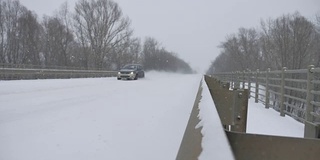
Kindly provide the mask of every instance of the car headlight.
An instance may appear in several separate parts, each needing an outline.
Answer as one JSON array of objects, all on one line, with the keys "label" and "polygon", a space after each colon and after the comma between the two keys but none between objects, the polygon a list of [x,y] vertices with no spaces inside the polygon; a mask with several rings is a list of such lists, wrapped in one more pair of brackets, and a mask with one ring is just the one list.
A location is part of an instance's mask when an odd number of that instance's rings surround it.
[{"label": "car headlight", "polygon": [[129,73],[132,74],[134,74],[134,72]]},{"label": "car headlight", "polygon": [[118,74],[121,74],[121,72],[118,72]]}]

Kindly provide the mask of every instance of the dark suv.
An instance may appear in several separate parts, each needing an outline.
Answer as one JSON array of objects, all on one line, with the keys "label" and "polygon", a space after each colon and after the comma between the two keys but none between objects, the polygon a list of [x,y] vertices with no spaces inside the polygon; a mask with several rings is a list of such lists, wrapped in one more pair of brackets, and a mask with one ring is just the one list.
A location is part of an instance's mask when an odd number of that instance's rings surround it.
[{"label": "dark suv", "polygon": [[145,75],[142,65],[138,64],[129,64],[127,65],[126,65],[122,68],[119,70],[117,77],[118,80],[123,79],[129,79],[133,80],[131,79],[137,80],[139,78],[144,78],[145,76]]}]

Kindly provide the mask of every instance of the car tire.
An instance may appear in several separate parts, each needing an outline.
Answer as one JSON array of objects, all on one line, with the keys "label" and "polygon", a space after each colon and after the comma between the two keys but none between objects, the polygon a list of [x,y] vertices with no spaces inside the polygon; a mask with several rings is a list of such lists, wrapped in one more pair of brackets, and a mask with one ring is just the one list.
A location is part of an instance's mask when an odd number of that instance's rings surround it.
[{"label": "car tire", "polygon": [[121,80],[121,78],[117,78],[117,80]]},{"label": "car tire", "polygon": [[134,80],[138,80],[138,76],[140,75],[136,74]]}]

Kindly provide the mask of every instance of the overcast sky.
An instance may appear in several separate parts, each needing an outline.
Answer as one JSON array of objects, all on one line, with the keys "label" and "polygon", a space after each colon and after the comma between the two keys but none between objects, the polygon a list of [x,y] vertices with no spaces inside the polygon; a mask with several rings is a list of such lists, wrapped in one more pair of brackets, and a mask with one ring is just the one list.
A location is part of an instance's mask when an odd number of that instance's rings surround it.
[{"label": "overcast sky", "polygon": [[[120,5],[124,14],[130,18],[132,22],[132,26],[135,32],[134,35],[143,39],[148,36],[156,39],[169,51],[177,53],[179,57],[183,59],[191,65],[191,67],[201,72],[205,72],[211,63],[219,53],[218,45],[225,40],[226,36],[237,32],[240,27],[251,28],[251,27],[258,28],[261,19],[276,18],[284,14],[293,13],[297,10],[302,15],[310,19],[314,18],[316,14],[320,14],[320,0],[113,0]],[[54,11],[58,9],[65,0],[20,0],[21,3],[29,9],[35,11],[41,19],[43,14],[49,15],[53,15]],[[78,0],[67,0],[73,9],[74,5]]]}]

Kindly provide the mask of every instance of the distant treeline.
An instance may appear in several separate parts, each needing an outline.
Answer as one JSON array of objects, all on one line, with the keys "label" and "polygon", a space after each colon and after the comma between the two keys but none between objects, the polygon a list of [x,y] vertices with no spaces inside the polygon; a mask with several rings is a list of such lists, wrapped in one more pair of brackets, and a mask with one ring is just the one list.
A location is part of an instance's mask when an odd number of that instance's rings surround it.
[{"label": "distant treeline", "polygon": [[67,2],[62,5],[54,16],[43,16],[40,21],[37,14],[29,10],[17,0],[0,0],[0,63],[15,64],[21,64],[45,66],[62,66],[71,67],[92,68],[110,70],[116,70],[124,65],[128,63],[139,63],[144,65],[146,70],[152,70],[179,71],[190,74],[192,70],[188,63],[179,58],[176,54],[168,51],[159,45],[159,42],[153,38],[147,38],[142,43],[140,38],[134,37],[130,19],[124,16],[120,7],[117,3],[111,0],[77,0],[73,13],[71,12]]},{"label": "distant treeline", "polygon": [[281,70],[282,67],[286,67],[289,69],[296,69],[307,68],[308,65],[315,65],[316,67],[320,67],[320,15],[316,15],[313,20],[309,20],[297,12],[293,14],[284,15],[275,19],[262,20],[259,29],[249,28],[250,29],[242,28],[239,29],[238,33],[229,35],[224,42],[220,44],[221,52],[212,63],[208,72],[209,74],[215,72],[222,72],[250,70],[254,70],[258,69],[263,70],[267,70],[267,68],[271,68],[273,70]]}]

